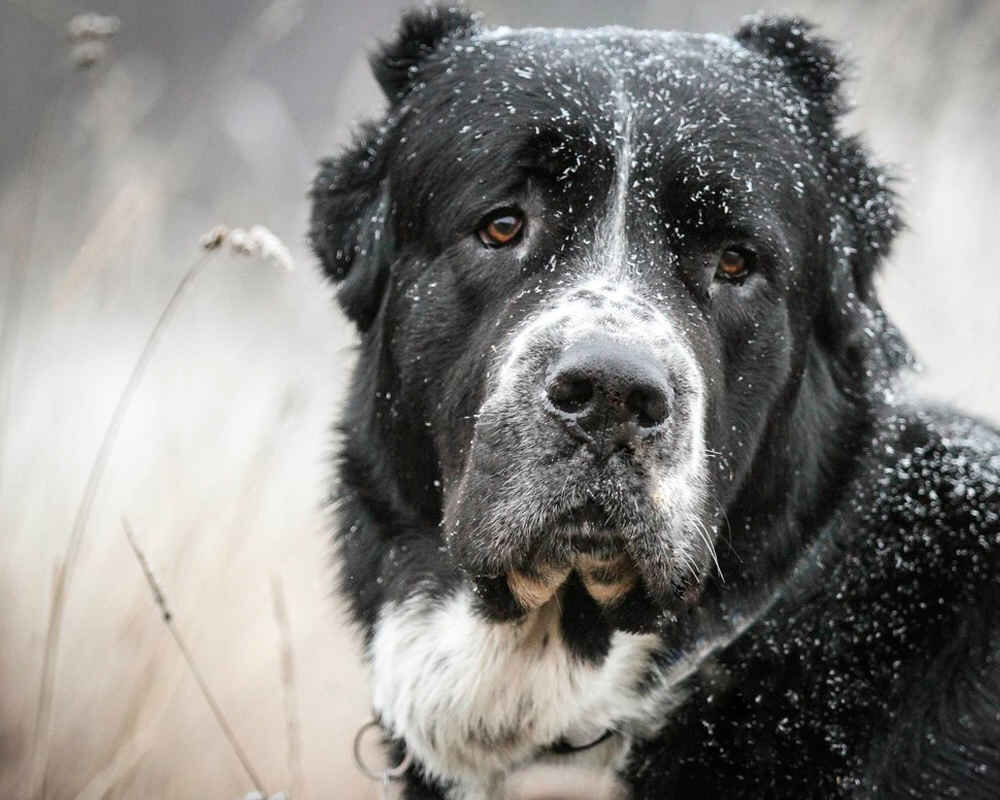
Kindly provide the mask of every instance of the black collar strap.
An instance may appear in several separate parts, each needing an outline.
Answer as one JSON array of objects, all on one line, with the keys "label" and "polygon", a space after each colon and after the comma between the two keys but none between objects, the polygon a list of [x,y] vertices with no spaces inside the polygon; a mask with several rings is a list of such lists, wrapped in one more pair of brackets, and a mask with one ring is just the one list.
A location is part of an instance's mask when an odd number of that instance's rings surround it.
[{"label": "black collar strap", "polygon": [[616,733],[613,729],[608,729],[596,739],[586,744],[577,746],[571,744],[565,739],[560,739],[548,748],[548,752],[558,755],[565,755],[585,751],[599,745]]}]

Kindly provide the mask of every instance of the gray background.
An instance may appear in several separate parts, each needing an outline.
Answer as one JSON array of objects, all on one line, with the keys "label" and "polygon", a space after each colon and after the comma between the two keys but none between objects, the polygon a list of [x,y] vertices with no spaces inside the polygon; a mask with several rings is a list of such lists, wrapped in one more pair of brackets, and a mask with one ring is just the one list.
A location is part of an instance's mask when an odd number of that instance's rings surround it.
[{"label": "gray background", "polygon": [[[173,318],[127,416],[85,534],[68,598],[55,695],[50,787],[55,798],[176,797],[235,798],[251,788],[160,621],[122,533],[120,519],[127,515],[169,596],[182,633],[268,788],[292,790],[297,798],[374,798],[376,788],[356,777],[348,748],[369,707],[357,640],[331,596],[322,511],[333,420],[353,353],[353,333],[333,305],[305,247],[306,189],[316,160],[347,141],[353,120],[377,113],[383,104],[366,67],[365,52],[394,29],[400,4],[377,0],[360,5],[302,0],[183,2],[103,2],[95,9],[122,18],[107,61],[85,74],[72,70],[63,26],[80,9],[64,2],[8,2],[0,4],[0,60],[3,122],[0,126],[0,313],[4,314],[0,373],[0,797],[24,796],[55,565],[64,557],[73,516],[100,438],[145,337],[177,281],[197,256],[197,238],[216,223],[268,225],[293,249],[298,269],[288,274],[255,260],[216,254]],[[996,189],[1000,181],[1000,1],[792,2],[783,5],[820,22],[823,33],[848,44],[857,77],[849,87],[859,106],[846,124],[864,131],[874,151],[897,168],[909,226],[881,279],[883,299],[924,363],[916,390],[998,421],[1000,229]],[[733,0],[617,3],[512,0],[477,4],[493,24],[582,26],[604,24],[728,31],[755,6]],[[287,604],[290,631],[283,636],[273,605],[276,592]]]}]

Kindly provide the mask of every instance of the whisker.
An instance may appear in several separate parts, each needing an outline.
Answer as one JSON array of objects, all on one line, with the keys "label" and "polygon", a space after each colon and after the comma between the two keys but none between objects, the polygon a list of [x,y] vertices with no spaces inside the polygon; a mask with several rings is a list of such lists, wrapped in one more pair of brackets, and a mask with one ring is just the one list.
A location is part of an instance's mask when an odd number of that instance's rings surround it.
[{"label": "whisker", "polygon": [[721,582],[725,585],[726,581],[717,557],[715,545],[705,525],[701,521],[695,520],[695,527],[706,546],[718,573]]}]

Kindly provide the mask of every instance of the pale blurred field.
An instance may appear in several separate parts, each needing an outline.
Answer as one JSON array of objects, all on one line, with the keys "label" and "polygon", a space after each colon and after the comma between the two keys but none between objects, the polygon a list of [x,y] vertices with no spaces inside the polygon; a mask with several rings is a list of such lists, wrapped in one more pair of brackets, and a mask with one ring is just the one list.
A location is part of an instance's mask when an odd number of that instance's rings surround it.
[{"label": "pale blurred field", "polygon": [[[107,2],[93,10],[119,15],[122,25],[105,62],[86,74],[71,70],[63,26],[81,8],[56,0],[0,4],[0,65],[4,95],[0,143],[0,257],[4,340],[0,349],[0,798],[24,798],[55,565],[65,557],[72,520],[104,429],[145,337],[173,287],[197,255],[197,237],[218,222],[268,225],[293,249],[298,269],[287,274],[257,260],[215,254],[170,324],[128,415],[100,489],[71,582],[55,690],[49,790],[51,798],[239,798],[251,787],[162,624],[121,529],[127,515],[170,599],[180,629],[269,790],[293,791],[293,798],[376,798],[376,788],[356,775],[350,753],[352,735],[368,715],[368,696],[357,643],[334,598],[321,500],[328,489],[331,425],[341,402],[355,342],[306,250],[307,188],[316,160],[346,142],[353,120],[382,108],[364,54],[395,25],[399,4],[385,0],[358,6],[341,2]],[[825,34],[849,43],[858,71],[851,127],[864,129],[876,153],[899,167],[910,230],[902,237],[883,280],[883,299],[925,363],[921,391],[1000,421],[1000,244],[1000,147],[1000,1],[783,3],[821,23]],[[478,6],[494,24],[625,25],[729,31],[754,5],[729,0],[617,4],[491,0]],[[284,685],[274,586],[287,602],[295,680]]]}]

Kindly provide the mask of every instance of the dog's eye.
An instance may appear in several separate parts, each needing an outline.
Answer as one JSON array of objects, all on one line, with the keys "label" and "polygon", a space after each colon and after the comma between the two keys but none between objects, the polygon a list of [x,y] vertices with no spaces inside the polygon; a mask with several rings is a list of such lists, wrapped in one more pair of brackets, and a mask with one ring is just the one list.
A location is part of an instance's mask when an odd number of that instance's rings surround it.
[{"label": "dog's eye", "polygon": [[739,281],[745,278],[752,270],[755,264],[756,254],[746,248],[729,247],[720,254],[716,272],[716,277],[724,280]]},{"label": "dog's eye", "polygon": [[478,236],[484,245],[495,248],[501,247],[515,243],[523,230],[524,220],[523,215],[516,211],[504,210],[487,219],[478,232]]}]

